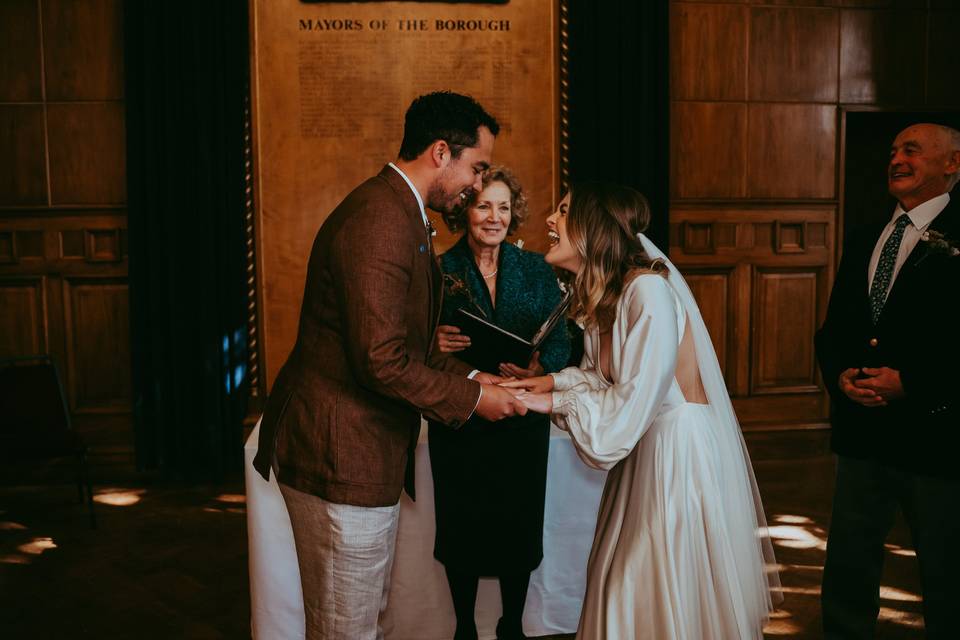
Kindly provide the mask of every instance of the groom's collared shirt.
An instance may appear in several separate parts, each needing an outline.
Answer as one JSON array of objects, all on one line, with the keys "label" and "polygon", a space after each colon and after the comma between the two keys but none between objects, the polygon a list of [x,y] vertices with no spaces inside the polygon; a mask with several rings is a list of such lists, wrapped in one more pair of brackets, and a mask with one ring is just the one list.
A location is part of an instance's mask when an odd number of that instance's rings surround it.
[{"label": "groom's collared shirt", "polygon": [[933,221],[946,207],[951,199],[949,193],[944,193],[925,202],[913,208],[909,212],[905,212],[899,203],[896,207],[891,220],[884,229],[874,248],[868,269],[867,280],[868,292],[875,274],[883,247],[887,240],[894,230],[895,222],[900,215],[906,213],[911,222],[905,228],[895,263],[893,272],[887,292],[888,293],[905,261],[921,239],[922,235]]},{"label": "groom's collared shirt", "polygon": [[[415,196],[426,229],[429,231],[431,227],[425,212],[425,207],[422,199],[418,191],[406,174],[393,163],[391,162],[387,164],[398,173],[408,185]],[[478,396],[477,403],[474,408],[475,412],[483,393],[482,385]],[[466,377],[472,380],[479,371],[475,369]]]},{"label": "groom's collared shirt", "polygon": [[414,195],[418,204],[424,225],[429,229],[429,221],[425,211],[425,207],[421,196],[418,191],[409,178],[402,170],[397,167],[394,163],[391,162],[387,164],[400,175],[410,188]]}]

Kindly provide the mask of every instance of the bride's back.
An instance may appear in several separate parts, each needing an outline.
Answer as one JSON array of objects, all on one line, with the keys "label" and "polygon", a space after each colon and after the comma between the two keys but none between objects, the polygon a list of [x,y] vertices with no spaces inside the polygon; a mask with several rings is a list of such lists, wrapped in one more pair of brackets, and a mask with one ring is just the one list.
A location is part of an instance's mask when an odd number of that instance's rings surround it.
[{"label": "bride's back", "polygon": [[689,317],[685,317],[683,336],[679,344],[675,377],[682,393],[686,401],[692,403],[707,404],[708,402],[700,374],[694,340],[689,325]]}]

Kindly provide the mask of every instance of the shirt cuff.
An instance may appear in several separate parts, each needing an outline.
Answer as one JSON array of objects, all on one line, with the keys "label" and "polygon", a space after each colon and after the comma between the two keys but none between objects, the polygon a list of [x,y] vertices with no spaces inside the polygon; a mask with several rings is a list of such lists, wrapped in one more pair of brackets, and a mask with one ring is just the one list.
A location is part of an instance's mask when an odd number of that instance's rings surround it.
[{"label": "shirt cuff", "polygon": [[467,378],[472,380],[479,372],[479,370],[478,369],[474,369],[472,372],[467,375]]},{"label": "shirt cuff", "polygon": [[[473,417],[479,404],[481,398],[483,393],[483,386],[484,385],[480,384],[480,389],[476,403],[473,409],[468,417],[468,420]],[[470,375],[477,373],[477,369]]]}]

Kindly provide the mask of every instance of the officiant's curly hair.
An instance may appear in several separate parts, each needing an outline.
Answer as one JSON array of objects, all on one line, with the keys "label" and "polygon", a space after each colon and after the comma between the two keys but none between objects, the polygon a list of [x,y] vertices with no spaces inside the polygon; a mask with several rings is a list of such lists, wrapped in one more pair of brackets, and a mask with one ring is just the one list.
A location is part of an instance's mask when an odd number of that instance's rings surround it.
[{"label": "officiant's curly hair", "polygon": [[597,324],[602,329],[607,330],[613,323],[618,299],[626,285],[635,276],[645,272],[667,275],[666,265],[660,260],[651,260],[638,237],[649,225],[651,215],[649,203],[641,193],[627,186],[598,182],[587,182],[573,185],[570,191],[571,198],[566,220],[566,231],[572,246],[579,253],[583,267],[572,281],[573,298],[570,313],[572,317],[587,325]]},{"label": "officiant's curly hair", "polygon": [[[520,182],[510,170],[502,166],[491,166],[482,173],[482,189],[486,189],[491,184],[497,182],[503,183],[508,189],[510,193],[511,216],[507,232],[508,236],[513,235],[517,228],[525,222],[527,214],[527,200]],[[456,206],[453,211],[443,214],[443,219],[446,225],[452,233],[458,233],[465,230],[469,226],[468,217],[468,212],[471,207],[475,206],[479,193],[474,193],[469,201],[461,205]]]},{"label": "officiant's curly hair", "polygon": [[465,148],[474,147],[478,144],[479,128],[484,125],[494,137],[499,134],[500,126],[496,119],[491,115],[472,97],[448,91],[440,91],[419,96],[412,102],[405,115],[404,133],[399,152],[400,160],[411,161],[418,157],[437,140],[445,140],[454,158],[458,158]]}]

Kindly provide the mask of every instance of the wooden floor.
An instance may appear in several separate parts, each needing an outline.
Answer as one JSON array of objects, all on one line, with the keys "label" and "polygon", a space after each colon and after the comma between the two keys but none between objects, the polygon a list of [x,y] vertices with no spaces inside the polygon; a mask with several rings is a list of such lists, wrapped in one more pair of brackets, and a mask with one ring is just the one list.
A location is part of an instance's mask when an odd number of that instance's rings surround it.
[{"label": "wooden floor", "polygon": [[[188,487],[130,481],[96,488],[100,528],[93,532],[70,484],[0,487],[0,639],[82,638],[249,638],[249,605],[244,498],[240,479],[222,486]],[[820,441],[780,436],[750,438],[758,478],[775,540],[785,600],[766,630],[768,638],[820,638],[818,601],[832,488],[833,461]],[[889,541],[883,584],[878,638],[922,638],[917,568],[904,525],[899,522]]]}]

